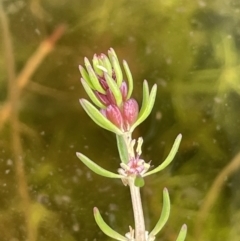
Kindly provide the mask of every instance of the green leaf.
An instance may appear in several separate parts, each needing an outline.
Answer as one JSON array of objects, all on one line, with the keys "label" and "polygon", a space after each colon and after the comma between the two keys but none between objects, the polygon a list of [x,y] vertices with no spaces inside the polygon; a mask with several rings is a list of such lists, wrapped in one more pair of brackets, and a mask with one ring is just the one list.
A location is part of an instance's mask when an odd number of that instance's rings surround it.
[{"label": "green leaf", "polygon": [[104,233],[108,236],[114,239],[121,241],[128,241],[128,239],[120,234],[114,230],[109,226],[106,223],[103,219],[99,211],[96,207],[94,207],[93,212],[94,212],[94,216],[95,220],[99,227],[103,232]]},{"label": "green leaf", "polygon": [[123,66],[126,74],[127,76],[128,84],[128,88],[127,99],[129,99],[131,97],[133,89],[133,80],[131,72],[128,65],[126,61],[124,59],[123,64]]},{"label": "green leaf", "polygon": [[104,76],[108,85],[114,96],[117,104],[119,107],[122,103],[122,95],[120,89],[115,81],[106,73],[104,73]]},{"label": "green leaf", "polygon": [[116,81],[119,88],[120,87],[123,79],[123,76],[121,68],[119,64],[118,60],[116,60],[115,56],[112,56],[111,60],[113,68],[115,72],[116,77]]},{"label": "green leaf", "polygon": [[117,145],[119,154],[121,161],[122,162],[126,164],[127,164],[129,160],[128,151],[123,135],[116,135],[117,141]]},{"label": "green leaf", "polygon": [[107,56],[103,54],[100,56],[102,56],[101,61],[102,61],[102,65],[107,69],[107,74],[108,72],[109,76],[112,76],[112,66]]},{"label": "green leaf", "polygon": [[176,241],[184,241],[186,237],[187,233],[187,226],[185,223],[181,228],[181,229]]},{"label": "green leaf", "polygon": [[92,84],[94,87],[94,89],[103,94],[107,93],[105,91],[99,82],[99,81],[89,61],[85,56],[84,60],[87,71]]},{"label": "green leaf", "polygon": [[100,68],[96,67],[100,65],[99,60],[96,54],[94,54],[93,61],[92,60],[93,63],[93,67],[96,74],[97,72],[97,75],[102,76],[103,72]]},{"label": "green leaf", "polygon": [[161,214],[159,219],[156,225],[149,235],[150,236],[156,236],[161,230],[166,223],[169,217],[170,213],[170,200],[167,188],[164,188],[163,193],[163,205]]},{"label": "green leaf", "polygon": [[130,130],[132,131],[148,117],[151,112],[155,101],[157,89],[157,85],[155,84],[152,89],[150,94],[148,97],[148,86],[146,83],[146,87],[144,87],[143,97],[143,101],[141,109],[139,113],[138,119],[137,120],[132,126]]},{"label": "green leaf", "polygon": [[91,89],[86,81],[82,78],[81,77],[81,82],[86,92],[94,104],[100,108],[105,108],[105,107],[102,103],[96,96],[92,89]]},{"label": "green leaf", "polygon": [[113,48],[110,48],[110,50],[108,52],[109,59],[112,60],[112,56],[113,58],[114,56],[117,61],[119,65],[119,63],[118,58]]},{"label": "green leaf", "polygon": [[124,133],[123,132],[111,122],[95,107],[87,100],[85,99],[80,99],[80,103],[84,109],[93,121],[101,127],[119,135]]},{"label": "green leaf", "polygon": [[182,138],[182,136],[180,133],[175,140],[170,152],[167,157],[162,164],[161,164],[157,167],[151,171],[148,172],[143,175],[144,177],[158,172],[164,169],[165,168],[171,163],[177,152]]},{"label": "green leaf", "polygon": [[145,182],[142,176],[139,175],[138,177],[138,175],[135,177],[134,184],[136,187],[143,187],[145,183]]},{"label": "green leaf", "polygon": [[111,172],[101,167],[87,157],[81,153],[77,152],[76,154],[79,159],[91,170],[97,174],[105,177],[112,178],[122,178],[122,176],[118,174]]},{"label": "green leaf", "polygon": [[80,65],[79,66],[79,70],[83,78],[88,84],[90,87],[90,88],[94,89],[94,87],[91,82],[90,78],[86,70]]}]

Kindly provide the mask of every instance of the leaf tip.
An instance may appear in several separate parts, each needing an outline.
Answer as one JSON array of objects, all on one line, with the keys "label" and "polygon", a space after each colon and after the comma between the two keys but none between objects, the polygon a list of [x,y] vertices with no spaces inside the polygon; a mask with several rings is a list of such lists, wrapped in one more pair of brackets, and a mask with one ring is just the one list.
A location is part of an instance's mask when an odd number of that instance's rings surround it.
[{"label": "leaf tip", "polygon": [[187,225],[185,224],[183,224],[181,228],[181,230],[186,231],[187,231]]},{"label": "leaf tip", "polygon": [[177,139],[181,140],[182,138],[182,134],[180,134],[182,133],[178,134]]},{"label": "leaf tip", "polygon": [[168,193],[168,190],[165,186],[163,190],[164,193]]},{"label": "leaf tip", "polygon": [[85,105],[86,100],[84,98],[80,98],[82,99],[79,99],[80,104],[83,106]]},{"label": "leaf tip", "polygon": [[98,213],[99,211],[97,207],[94,207],[93,210],[94,215]]}]

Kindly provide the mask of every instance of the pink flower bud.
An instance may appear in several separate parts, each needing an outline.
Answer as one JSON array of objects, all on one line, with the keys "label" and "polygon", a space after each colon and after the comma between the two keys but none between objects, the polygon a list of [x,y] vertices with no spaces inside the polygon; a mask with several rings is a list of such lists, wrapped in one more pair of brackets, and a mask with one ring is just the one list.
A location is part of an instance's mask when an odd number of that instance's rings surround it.
[{"label": "pink flower bud", "polygon": [[109,88],[104,77],[102,77],[98,76],[98,79],[100,83],[104,90],[107,90]]},{"label": "pink flower bud", "polygon": [[127,85],[125,81],[123,81],[120,87],[120,92],[121,90],[123,102],[126,101],[127,95],[128,90]]},{"label": "pink flower bud", "polygon": [[123,104],[123,116],[124,122],[126,122],[131,126],[136,120],[138,116],[139,110],[137,101],[134,99],[132,98],[128,100]]},{"label": "pink flower bud", "polygon": [[110,104],[112,105],[116,105],[116,101],[114,96],[110,89],[107,89],[106,94],[107,97]]},{"label": "pink flower bud", "polygon": [[96,91],[95,90],[95,94],[100,101],[106,106],[108,106],[110,103],[106,95],[100,93]]},{"label": "pink flower bud", "polygon": [[109,120],[115,125],[121,129],[122,129],[123,123],[123,118],[121,112],[117,106],[115,105],[109,105],[106,109],[106,116],[108,120]]}]

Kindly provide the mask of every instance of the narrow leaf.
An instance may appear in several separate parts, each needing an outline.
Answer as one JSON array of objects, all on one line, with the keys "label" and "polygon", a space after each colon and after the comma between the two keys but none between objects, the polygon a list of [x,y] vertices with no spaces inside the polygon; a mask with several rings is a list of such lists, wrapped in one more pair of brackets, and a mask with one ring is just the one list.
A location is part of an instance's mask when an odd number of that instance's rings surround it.
[{"label": "narrow leaf", "polygon": [[151,171],[148,172],[143,175],[143,176],[147,176],[158,172],[164,169],[165,168],[171,163],[177,152],[182,138],[182,136],[180,133],[175,140],[170,152],[167,157],[162,164],[161,164],[157,167]]},{"label": "narrow leaf", "polygon": [[108,50],[108,55],[110,60],[113,58],[111,57],[115,57],[116,61],[117,59],[118,65],[119,63],[118,58],[113,48],[110,48],[109,52]]},{"label": "narrow leaf", "polygon": [[105,108],[105,107],[102,103],[96,96],[92,89],[91,89],[86,81],[82,78],[81,77],[81,82],[86,92],[94,104],[100,108]]},{"label": "narrow leaf", "polygon": [[137,121],[132,125],[131,129],[132,131],[148,117],[152,110],[155,100],[156,96],[157,88],[156,84],[155,84],[152,89],[150,94],[149,97],[145,97],[143,100],[143,103],[140,111],[139,114]]},{"label": "narrow leaf", "polygon": [[116,81],[119,88],[120,87],[123,80],[123,76],[121,68],[119,64],[119,63],[114,56],[111,58],[112,65],[115,72],[116,77]]},{"label": "narrow leaf", "polygon": [[94,70],[97,75],[102,76],[103,73],[101,69],[97,67],[101,64],[100,63],[99,60],[96,54],[94,54],[93,61],[92,59],[93,65]]},{"label": "narrow leaf", "polygon": [[118,174],[116,174],[105,169],[101,167],[87,157],[81,153],[77,152],[76,154],[79,159],[91,170],[97,174],[105,177],[112,178],[122,178],[122,176]]},{"label": "narrow leaf", "polygon": [[133,80],[131,72],[128,65],[126,61],[124,60],[123,62],[123,66],[127,77],[128,83],[128,88],[127,99],[129,99],[131,97],[133,89]]},{"label": "narrow leaf", "polygon": [[94,88],[94,87],[91,82],[90,78],[86,70],[80,65],[79,66],[79,70],[83,78],[88,84],[93,90]]},{"label": "narrow leaf", "polygon": [[127,164],[129,160],[128,153],[127,145],[126,145],[123,135],[116,135],[117,141],[117,145],[119,154],[121,161],[122,162],[126,164]]},{"label": "narrow leaf", "polygon": [[106,223],[103,219],[99,211],[96,207],[94,207],[93,212],[94,212],[94,216],[95,220],[99,227],[103,232],[104,233],[108,236],[116,240],[123,241],[128,241],[128,239],[120,234],[114,230],[109,226]]},{"label": "narrow leaf", "polygon": [[147,81],[145,80],[144,79],[143,86],[143,93],[142,104],[141,109],[139,113],[139,116],[143,114],[142,113],[146,107],[148,103],[149,99],[149,86]]},{"label": "narrow leaf", "polygon": [[105,94],[105,91],[102,86],[101,86],[97,77],[88,59],[85,56],[84,60],[87,71],[92,84],[94,87],[94,89],[103,94]]},{"label": "narrow leaf", "polygon": [[187,233],[187,226],[185,223],[181,228],[181,229],[176,241],[184,241],[186,237]]},{"label": "narrow leaf", "polygon": [[112,78],[113,77],[109,76],[106,72],[104,75],[104,76],[108,85],[114,96],[118,106],[120,106],[122,102],[122,95],[120,89],[117,84]]},{"label": "narrow leaf", "polygon": [[91,65],[90,65],[86,67],[90,78],[93,85],[96,90],[101,93],[104,94],[106,93],[102,86],[101,85]]},{"label": "narrow leaf", "polygon": [[107,74],[108,72],[109,76],[112,76],[112,66],[107,56],[103,54],[101,56],[101,61],[103,66],[107,69]]},{"label": "narrow leaf", "polygon": [[156,225],[149,235],[150,236],[156,236],[161,230],[166,223],[169,217],[170,213],[170,200],[167,188],[164,188],[163,193],[163,205],[161,214],[159,219]]},{"label": "narrow leaf", "polygon": [[115,133],[116,134],[121,135],[119,134],[123,134],[123,132],[106,118],[102,113],[88,101],[85,99],[80,99],[80,103],[84,109],[93,121],[101,127]]}]

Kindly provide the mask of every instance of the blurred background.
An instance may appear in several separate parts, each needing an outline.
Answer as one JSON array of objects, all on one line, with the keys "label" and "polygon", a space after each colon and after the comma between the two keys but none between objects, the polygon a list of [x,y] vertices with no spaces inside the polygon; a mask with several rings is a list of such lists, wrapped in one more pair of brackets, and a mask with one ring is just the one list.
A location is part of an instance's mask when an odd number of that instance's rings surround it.
[{"label": "blurred background", "polygon": [[128,225],[134,226],[129,191],[119,180],[112,180],[101,177],[88,170],[77,158],[75,152],[80,151],[105,168],[115,172],[119,168],[119,162],[114,135],[102,129],[93,123],[80,106],[78,98],[88,98],[81,85],[78,65],[83,63],[83,57],[93,58],[94,53],[106,53],[110,46],[114,48],[120,60],[124,59],[128,62],[134,78],[134,96],[141,105],[143,79],[147,79],[150,86],[157,82],[158,88],[157,98],[152,114],[136,131],[135,136],[141,136],[145,139],[143,158],[155,166],[160,164],[169,152],[175,138],[179,133],[183,133],[183,139],[176,157],[171,165],[162,172],[147,178],[142,193],[147,230],[151,231],[160,215],[162,202],[162,191],[165,186],[169,189],[172,207],[169,221],[157,237],[156,241],[174,241],[183,223],[188,224],[188,233],[186,241],[239,241],[240,233],[240,93],[240,2],[236,0],[198,0],[194,1],[156,0],[145,1],[123,0],[116,1],[108,0],[69,0],[0,0],[0,9],[0,180],[0,241],[74,241],[109,240],[99,229],[95,223],[92,210],[97,205],[107,223],[122,234],[128,233]]}]

